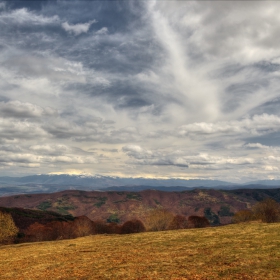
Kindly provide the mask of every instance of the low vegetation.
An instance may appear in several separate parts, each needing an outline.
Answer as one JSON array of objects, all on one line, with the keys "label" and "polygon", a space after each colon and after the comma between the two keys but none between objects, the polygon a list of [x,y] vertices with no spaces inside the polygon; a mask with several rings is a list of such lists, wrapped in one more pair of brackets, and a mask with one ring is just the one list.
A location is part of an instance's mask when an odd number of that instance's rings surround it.
[{"label": "low vegetation", "polygon": [[279,222],[280,220],[280,205],[274,200],[270,198],[268,198],[258,203],[254,206],[252,210],[256,218],[261,220],[264,222],[268,223],[272,223]]},{"label": "low vegetation", "polygon": [[169,229],[170,226],[173,220],[174,216],[173,214],[165,209],[159,208],[155,209],[153,209],[148,212],[147,214],[144,222],[146,227],[148,231],[161,231]]},{"label": "low vegetation", "polygon": [[210,207],[208,207],[204,209],[204,215],[207,219],[211,225],[215,226],[220,225],[220,220],[218,215],[214,213]]},{"label": "low vegetation", "polygon": [[280,224],[252,222],[251,223],[235,224],[219,227],[156,232],[146,232],[138,234],[118,235],[96,235],[69,240],[62,240],[58,241],[9,245],[0,247],[1,254],[0,265],[1,279],[9,280],[20,279],[61,279],[65,280],[84,279],[155,279],[191,279],[256,279],[279,279],[280,271],[280,259],[279,240]]},{"label": "low vegetation", "polygon": [[107,199],[107,197],[97,197],[95,198],[99,201],[95,203],[94,206],[97,206],[95,207],[99,208],[106,203]]},{"label": "low vegetation", "polygon": [[219,212],[218,210],[218,214],[220,217],[233,216],[234,214],[234,213],[230,211],[230,207],[228,206],[221,206]]},{"label": "low vegetation", "polygon": [[255,220],[255,219],[254,215],[252,211],[248,209],[244,209],[246,210],[241,210],[234,214],[233,218],[232,219],[233,223],[236,223],[247,222]]},{"label": "low vegetation", "polygon": [[272,223],[279,222],[280,220],[280,205],[274,200],[270,198],[268,198],[255,204],[252,208],[253,209],[247,209],[239,211],[233,216],[233,220],[231,220],[235,223],[246,222],[256,220],[260,220],[263,222],[268,223]]}]

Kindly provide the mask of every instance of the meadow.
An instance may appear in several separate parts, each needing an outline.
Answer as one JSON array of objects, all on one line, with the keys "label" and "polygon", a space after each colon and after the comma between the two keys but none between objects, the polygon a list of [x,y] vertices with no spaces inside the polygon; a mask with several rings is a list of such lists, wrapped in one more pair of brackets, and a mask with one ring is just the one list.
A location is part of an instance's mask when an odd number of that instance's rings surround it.
[{"label": "meadow", "polygon": [[280,223],[268,224],[255,222],[208,228],[179,230],[121,235],[95,235],[74,239],[0,246],[0,273],[1,279],[68,279],[163,279],[280,279]]}]

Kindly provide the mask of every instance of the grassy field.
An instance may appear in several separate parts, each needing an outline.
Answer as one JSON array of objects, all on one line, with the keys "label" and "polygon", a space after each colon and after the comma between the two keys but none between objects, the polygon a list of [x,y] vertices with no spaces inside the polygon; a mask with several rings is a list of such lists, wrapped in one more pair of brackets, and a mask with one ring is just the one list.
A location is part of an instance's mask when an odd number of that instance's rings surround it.
[{"label": "grassy field", "polygon": [[98,235],[70,240],[0,246],[0,279],[125,279],[257,279],[280,279],[280,224],[272,224],[252,223],[234,225],[212,228],[182,230],[176,231],[153,232],[129,235]]}]

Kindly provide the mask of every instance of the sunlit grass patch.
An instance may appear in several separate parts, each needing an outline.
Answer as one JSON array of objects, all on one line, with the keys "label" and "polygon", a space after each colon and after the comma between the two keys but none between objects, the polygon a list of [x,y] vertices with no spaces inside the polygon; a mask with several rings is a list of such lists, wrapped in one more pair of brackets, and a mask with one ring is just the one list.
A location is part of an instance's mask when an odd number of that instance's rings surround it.
[{"label": "sunlit grass patch", "polygon": [[1,279],[279,279],[280,271],[280,224],[250,223],[211,228],[156,232],[150,232],[127,235],[97,235],[69,240],[11,245],[0,247],[0,271]]}]

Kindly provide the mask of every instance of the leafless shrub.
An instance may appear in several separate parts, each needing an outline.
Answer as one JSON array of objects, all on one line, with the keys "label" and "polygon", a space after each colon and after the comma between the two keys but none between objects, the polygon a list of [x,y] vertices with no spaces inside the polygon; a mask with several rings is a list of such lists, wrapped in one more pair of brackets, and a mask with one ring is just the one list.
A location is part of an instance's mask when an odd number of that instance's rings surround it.
[{"label": "leafless shrub", "polygon": [[232,219],[232,222],[235,223],[247,222],[251,221],[255,219],[254,213],[250,210],[248,209],[244,209],[246,210],[241,210],[235,213]]},{"label": "leafless shrub", "polygon": [[73,232],[75,237],[81,237],[90,235],[94,233],[94,227],[93,223],[88,217],[84,216],[82,216],[75,218],[76,219],[72,222],[73,224]]},{"label": "leafless shrub", "polygon": [[270,198],[269,198],[257,203],[252,209],[252,210],[254,214],[257,219],[261,219],[263,222],[270,223],[274,223],[280,221],[280,205],[274,200]]},{"label": "leafless shrub", "polygon": [[174,217],[174,215],[165,209],[160,208],[156,209],[150,210],[145,219],[145,226],[148,231],[159,231],[168,230],[172,221]]}]

